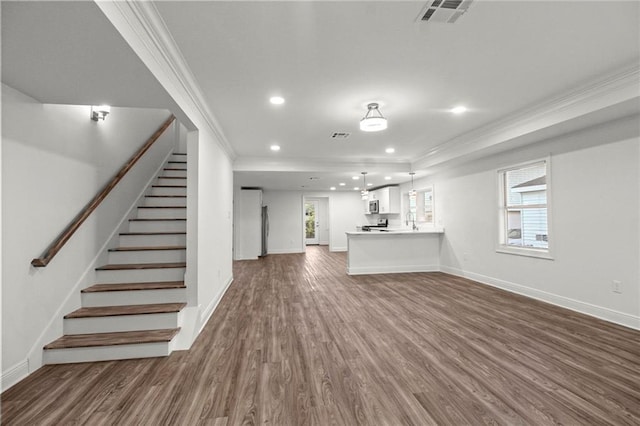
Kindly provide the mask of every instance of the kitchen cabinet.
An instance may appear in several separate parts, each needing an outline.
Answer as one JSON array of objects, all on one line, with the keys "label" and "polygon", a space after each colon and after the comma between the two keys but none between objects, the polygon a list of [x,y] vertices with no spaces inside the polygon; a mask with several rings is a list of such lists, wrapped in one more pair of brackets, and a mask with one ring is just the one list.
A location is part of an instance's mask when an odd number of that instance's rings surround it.
[{"label": "kitchen cabinet", "polygon": [[367,214],[372,214],[369,208],[369,201],[378,200],[379,209],[378,214],[400,214],[400,198],[399,187],[395,186],[390,186],[371,191],[370,190],[368,200],[363,201],[364,213]]},{"label": "kitchen cabinet", "polygon": [[426,231],[409,231],[411,230],[384,232],[346,232],[348,245],[347,258],[347,274],[352,275],[363,274],[396,273],[436,271],[440,270],[440,246],[444,229],[433,228]]},{"label": "kitchen cabinet", "polygon": [[379,214],[400,214],[400,198],[399,187],[395,186],[389,186],[376,190],[376,195],[379,202]]}]

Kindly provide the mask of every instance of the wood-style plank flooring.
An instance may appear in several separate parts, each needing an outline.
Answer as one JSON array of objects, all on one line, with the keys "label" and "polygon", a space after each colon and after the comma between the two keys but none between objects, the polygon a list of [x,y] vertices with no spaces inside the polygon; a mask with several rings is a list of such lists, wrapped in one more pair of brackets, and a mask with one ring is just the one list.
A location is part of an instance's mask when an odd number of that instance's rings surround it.
[{"label": "wood-style plank flooring", "polygon": [[307,255],[271,255],[261,260],[235,262],[234,282],[190,351],[176,352],[165,358],[53,366],[46,366],[2,395],[2,423],[9,425],[65,424],[226,425],[255,424],[288,425],[357,425],[501,424],[640,425],[640,333],[566,310],[441,273],[402,274],[348,277],[345,273],[345,253],[330,253],[324,247],[308,247]]}]

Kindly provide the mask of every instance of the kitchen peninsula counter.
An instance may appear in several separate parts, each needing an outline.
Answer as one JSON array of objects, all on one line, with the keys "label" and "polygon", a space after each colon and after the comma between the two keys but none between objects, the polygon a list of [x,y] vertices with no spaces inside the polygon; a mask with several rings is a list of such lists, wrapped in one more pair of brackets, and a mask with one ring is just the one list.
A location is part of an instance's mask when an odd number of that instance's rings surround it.
[{"label": "kitchen peninsula counter", "polygon": [[418,231],[407,230],[365,231],[346,232],[348,243],[347,273],[351,275],[414,272],[427,272],[439,270],[440,244],[441,237],[445,231],[441,228],[428,228]]}]

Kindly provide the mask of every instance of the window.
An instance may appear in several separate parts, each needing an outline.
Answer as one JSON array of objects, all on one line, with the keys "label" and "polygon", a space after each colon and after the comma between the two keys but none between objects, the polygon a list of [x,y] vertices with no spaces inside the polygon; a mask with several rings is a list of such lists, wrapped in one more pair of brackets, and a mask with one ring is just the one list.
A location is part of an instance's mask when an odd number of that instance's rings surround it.
[{"label": "window", "polygon": [[433,188],[430,187],[425,189],[416,191],[416,197],[405,196],[405,200],[408,201],[409,212],[411,213],[411,217],[417,222],[429,225],[434,225],[434,205]]},{"label": "window", "polygon": [[549,180],[549,159],[517,166],[499,171],[500,193],[500,243],[497,251],[539,257],[550,258],[549,247],[549,214],[548,197],[550,189]]}]

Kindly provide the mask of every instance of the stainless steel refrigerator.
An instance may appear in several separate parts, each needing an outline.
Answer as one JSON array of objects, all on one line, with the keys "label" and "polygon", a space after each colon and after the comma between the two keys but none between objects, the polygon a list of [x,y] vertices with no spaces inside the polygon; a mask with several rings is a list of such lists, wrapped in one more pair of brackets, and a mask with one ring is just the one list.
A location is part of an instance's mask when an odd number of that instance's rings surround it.
[{"label": "stainless steel refrigerator", "polygon": [[261,248],[261,257],[268,255],[268,243],[269,227],[268,206],[262,206],[262,217]]}]

